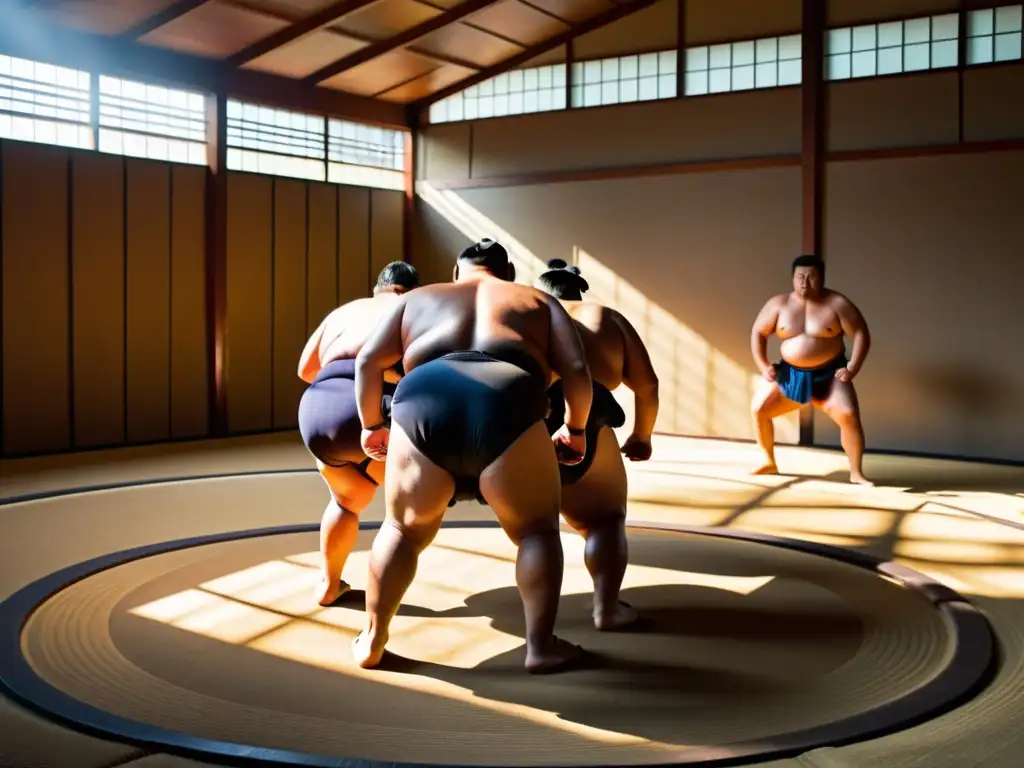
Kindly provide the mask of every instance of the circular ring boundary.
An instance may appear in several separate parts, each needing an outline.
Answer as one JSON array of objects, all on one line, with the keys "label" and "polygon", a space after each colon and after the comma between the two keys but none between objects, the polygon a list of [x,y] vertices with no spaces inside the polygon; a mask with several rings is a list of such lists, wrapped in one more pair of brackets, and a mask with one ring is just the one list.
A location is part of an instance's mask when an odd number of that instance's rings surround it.
[{"label": "circular ring boundary", "polygon": [[[885,704],[838,721],[774,736],[767,742],[742,742],[701,750],[683,762],[654,763],[644,768],[725,767],[793,757],[816,748],[836,747],[877,738],[909,728],[947,713],[979,694],[994,678],[999,661],[996,637],[986,617],[963,596],[935,580],[905,566],[857,551],[825,544],[746,531],[656,522],[627,522],[628,529],[708,536],[778,547],[842,562],[874,573],[922,594],[941,615],[953,638],[954,654],[944,669],[924,686]],[[268,765],[325,768],[449,768],[437,763],[395,762],[325,756],[203,738],[115,715],[74,698],[41,678],[21,653],[21,631],[35,611],[55,594],[97,573],[141,559],[195,547],[269,536],[317,532],[320,525],[312,523],[244,530],[179,539],[108,553],[57,570],[19,589],[0,604],[0,692],[46,718],[86,734],[160,752],[242,766]],[[495,520],[443,521],[444,528],[499,528]],[[273,475],[281,472],[245,472],[217,476],[223,479]],[[33,494],[34,500],[72,495],[63,490],[47,494]],[[108,489],[152,485],[153,480],[118,484]],[[360,522],[360,531],[380,529],[381,522]],[[176,477],[170,482],[198,482],[210,477]],[[461,764],[452,768],[496,768]],[[565,765],[558,768],[592,768],[585,765]]]}]

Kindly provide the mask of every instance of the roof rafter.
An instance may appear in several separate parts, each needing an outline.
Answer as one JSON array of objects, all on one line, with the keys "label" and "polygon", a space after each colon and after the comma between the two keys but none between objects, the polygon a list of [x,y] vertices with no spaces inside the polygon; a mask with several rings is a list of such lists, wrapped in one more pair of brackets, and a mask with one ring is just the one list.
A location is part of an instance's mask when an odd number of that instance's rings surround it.
[{"label": "roof rafter", "polygon": [[133,27],[121,33],[118,37],[125,40],[136,40],[149,33],[204,5],[208,0],[179,0],[163,10],[138,23]]},{"label": "roof rafter", "polygon": [[406,46],[427,35],[494,4],[500,0],[467,0],[456,7],[389,38],[365,47],[316,71],[300,81],[307,85],[316,85],[342,72],[379,57],[396,49]]},{"label": "roof rafter", "polygon": [[506,60],[455,83],[413,103],[419,111],[434,103],[524,64],[549,50],[566,44],[571,40],[581,35],[589,33],[644,9],[661,0],[634,0],[616,6],[569,27],[569,29],[543,41]]},{"label": "roof rafter", "polygon": [[257,41],[226,59],[227,66],[239,67],[274,50],[310,34],[356,11],[381,1],[379,0],[337,0],[314,14],[293,23],[288,27]]},{"label": "roof rafter", "polygon": [[326,88],[309,88],[290,78],[254,71],[229,69],[219,62],[118,39],[47,25],[27,11],[9,9],[0,25],[0,53],[34,60],[44,48],[50,63],[109,75],[213,93],[225,93],[230,97],[298,111],[343,118],[397,128],[407,127],[405,106]]}]

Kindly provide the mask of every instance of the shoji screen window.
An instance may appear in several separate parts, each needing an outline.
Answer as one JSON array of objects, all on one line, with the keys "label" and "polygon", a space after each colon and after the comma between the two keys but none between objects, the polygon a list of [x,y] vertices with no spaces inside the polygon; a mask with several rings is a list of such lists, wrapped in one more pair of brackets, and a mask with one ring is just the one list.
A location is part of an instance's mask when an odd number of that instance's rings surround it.
[{"label": "shoji screen window", "polygon": [[971,65],[1007,61],[1020,60],[1022,56],[1022,5],[1014,5],[970,11],[968,15],[967,22],[967,63]]},{"label": "shoji screen window", "polygon": [[328,128],[328,178],[329,182],[398,190],[404,190],[405,132],[339,120],[330,120]]},{"label": "shoji screen window", "polygon": [[227,104],[227,169],[322,181],[326,180],[326,121],[324,117],[277,109],[254,104],[229,100]]},{"label": "shoji screen window", "polygon": [[432,123],[448,122],[561,110],[566,109],[566,64],[555,64],[506,72],[433,104],[430,108],[428,120]]},{"label": "shoji screen window", "polygon": [[677,92],[677,53],[673,50],[573,63],[573,72],[571,103],[574,108],[599,106],[641,101],[676,98]]},{"label": "shoji screen window", "polygon": [[91,93],[90,75],[86,72],[8,56],[0,54],[0,137],[25,141],[88,149],[93,149],[93,134],[90,115]]},{"label": "shoji screen window", "polygon": [[833,80],[868,77],[958,66],[958,54],[959,16],[955,13],[930,17],[828,30],[826,40],[826,79]]},{"label": "shoji screen window", "polygon": [[99,80],[99,151],[136,157],[200,165],[207,164],[206,141],[205,99],[202,94],[111,77],[101,76]]},{"label": "shoji screen window", "polygon": [[796,85],[802,81],[802,48],[800,34],[689,48],[686,53],[685,95],[697,95]]}]

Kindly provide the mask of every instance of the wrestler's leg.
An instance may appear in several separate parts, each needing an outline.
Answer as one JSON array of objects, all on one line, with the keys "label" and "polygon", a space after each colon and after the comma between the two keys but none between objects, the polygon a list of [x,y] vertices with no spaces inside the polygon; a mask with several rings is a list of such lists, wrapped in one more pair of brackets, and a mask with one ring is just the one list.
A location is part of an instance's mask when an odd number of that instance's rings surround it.
[{"label": "wrestler's leg", "polygon": [[864,476],[862,464],[865,442],[857,395],[852,383],[836,379],[832,382],[828,397],[822,402],[815,402],[839,428],[841,444],[849,462],[851,483],[866,485],[874,484]]},{"label": "wrestler's leg", "polygon": [[597,630],[619,629],[639,619],[637,611],[618,599],[628,560],[628,547],[625,527],[627,492],[627,478],[618,443],[612,428],[604,427],[599,431],[595,445],[587,447],[594,452],[593,463],[585,476],[577,482],[562,488],[562,513],[566,521],[585,538],[585,563],[594,583],[593,619]]},{"label": "wrestler's leg", "polygon": [[[331,498],[323,514],[320,529],[320,548],[322,560],[321,580],[315,589],[315,597],[320,605],[329,606],[339,599],[350,587],[341,579],[345,564],[354,547],[358,534],[359,520],[358,515],[373,499],[377,486],[369,480],[353,465],[329,466],[317,460],[317,466],[331,493]],[[372,463],[381,465],[381,474],[384,466],[378,462]]]},{"label": "wrestler's leg", "polygon": [[777,383],[758,377],[755,386],[751,406],[751,410],[754,423],[756,441],[764,456],[764,463],[751,473],[757,475],[778,473],[774,449],[774,432],[773,419],[777,418],[799,408],[800,404],[788,399],[781,391]]},{"label": "wrestler's leg", "polygon": [[392,423],[387,453],[385,482],[386,518],[372,545],[366,593],[367,628],[352,643],[353,658],[360,667],[370,668],[380,663],[387,642],[389,626],[416,572],[419,555],[435,537],[455,488],[451,475],[432,462],[416,449],[398,424]]},{"label": "wrestler's leg", "polygon": [[529,672],[551,672],[582,655],[582,649],[557,638],[554,634],[564,567],[563,553],[559,531],[559,512],[561,497],[561,482],[553,445],[543,422],[537,421],[480,474],[480,493],[494,511],[505,532],[518,547],[516,578],[524,608],[527,646],[526,667]]}]

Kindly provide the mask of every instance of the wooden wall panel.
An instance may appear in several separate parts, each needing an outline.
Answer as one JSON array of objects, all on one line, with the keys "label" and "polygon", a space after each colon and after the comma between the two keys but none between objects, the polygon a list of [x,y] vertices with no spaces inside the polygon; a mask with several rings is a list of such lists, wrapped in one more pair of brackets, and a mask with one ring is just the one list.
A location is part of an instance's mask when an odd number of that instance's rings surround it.
[{"label": "wooden wall panel", "polygon": [[271,365],[272,217],[272,178],[253,174],[229,173],[228,179],[227,222],[227,349],[226,360],[228,427],[233,433],[268,429],[272,423],[271,385],[272,369]]},{"label": "wooden wall panel", "polygon": [[296,374],[298,359],[306,340],[307,239],[307,183],[285,179],[274,179],[273,222],[274,226],[272,308],[273,315],[272,380],[273,428],[296,427],[298,402],[304,389],[303,383]]},{"label": "wooden wall panel", "polygon": [[71,231],[72,243],[72,292],[74,432],[76,448],[119,444],[125,439],[125,302],[124,163],[122,158],[105,154],[75,153],[72,159]]},{"label": "wooden wall panel", "polygon": [[658,3],[575,39],[573,43],[574,56],[576,60],[595,59],[625,55],[637,52],[647,52],[674,49],[677,43],[679,0],[661,0]]},{"label": "wooden wall panel", "polygon": [[338,187],[338,286],[339,304],[368,296],[371,285],[370,272],[370,238],[369,229],[370,207],[370,189],[354,187]]},{"label": "wooden wall panel", "polygon": [[69,176],[69,151],[60,148],[4,141],[0,145],[2,155],[2,245],[3,261],[2,306],[3,446],[5,453],[68,450],[72,445],[72,425],[69,382],[70,377],[68,212]]},{"label": "wooden wall panel", "polygon": [[471,160],[473,123],[468,122],[444,123],[424,127],[417,138],[419,145],[416,155],[419,166],[416,178],[443,181],[469,178],[471,174]]},{"label": "wooden wall panel", "polygon": [[550,112],[483,120],[473,123],[470,166],[474,178],[531,174],[568,170],[583,170],[799,154],[801,137],[801,89],[789,87],[693,98]]},{"label": "wooden wall panel", "polygon": [[984,141],[1024,139],[1024,63],[991,67],[969,68],[963,72],[964,141]]},{"label": "wooden wall panel", "polygon": [[170,170],[168,164],[128,158],[126,164],[127,335],[126,348],[127,438],[129,442],[155,441],[170,438]]},{"label": "wooden wall panel", "polygon": [[171,224],[171,278],[170,386],[171,436],[177,438],[206,435],[208,427],[205,279],[205,198],[206,168],[196,166],[176,165],[172,167]]},{"label": "wooden wall panel", "polygon": [[[872,330],[872,348],[856,383],[861,406],[868,450],[888,449],[1024,461],[1024,358],[1018,353],[1022,320],[1020,288],[1024,283],[1020,202],[1024,197],[1024,151],[830,163],[828,167],[828,282],[858,304]],[[816,444],[839,446],[838,431],[827,418],[815,418]]]},{"label": "wooden wall panel", "polygon": [[687,45],[695,45],[746,40],[798,32],[802,25],[802,0],[775,0],[769,3],[762,0],[730,0],[726,6],[721,0],[687,0],[686,5],[685,23],[687,36]]},{"label": "wooden wall panel", "polygon": [[908,19],[957,11],[962,4],[962,0],[827,0],[826,18],[828,26],[838,26],[877,21],[881,19]]},{"label": "wooden wall panel", "polygon": [[958,74],[954,71],[922,73],[904,77],[889,77],[833,82],[827,88],[828,150],[852,150],[919,146],[954,143],[958,140],[959,118]]},{"label": "wooden wall panel", "polygon": [[371,248],[370,271],[370,287],[374,285],[381,270],[390,262],[403,259],[404,193],[395,191],[373,189],[371,193],[371,209],[370,234]]},{"label": "wooden wall panel", "polygon": [[338,216],[337,187],[311,182],[308,186],[308,239],[307,262],[306,315],[305,331],[308,337],[328,313],[338,306]]}]

